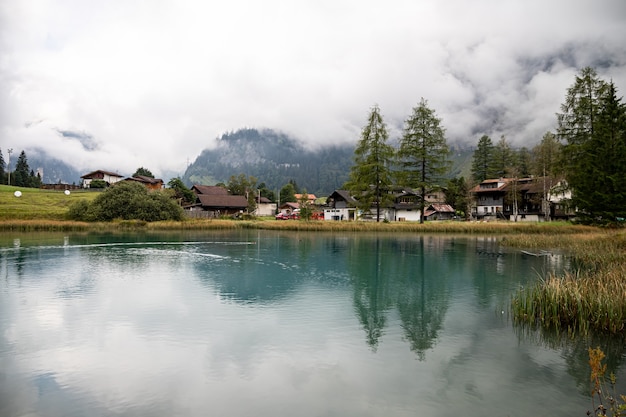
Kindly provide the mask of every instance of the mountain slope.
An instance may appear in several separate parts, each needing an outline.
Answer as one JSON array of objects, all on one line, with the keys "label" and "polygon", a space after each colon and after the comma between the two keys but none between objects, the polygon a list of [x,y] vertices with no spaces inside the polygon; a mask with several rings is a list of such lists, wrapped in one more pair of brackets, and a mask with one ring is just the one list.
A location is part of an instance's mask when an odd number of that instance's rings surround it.
[{"label": "mountain slope", "polygon": [[328,147],[315,151],[307,150],[296,140],[284,134],[268,129],[242,129],[235,132],[228,133],[219,138],[217,146],[213,149],[205,149],[187,169],[182,180],[188,184],[205,184],[210,185],[220,182],[227,183],[231,176],[242,174],[256,177],[259,182],[264,182],[269,189],[278,190],[292,179],[303,190],[318,195],[328,195],[334,190],[341,187],[347,178],[353,155],[354,147],[349,145]]}]

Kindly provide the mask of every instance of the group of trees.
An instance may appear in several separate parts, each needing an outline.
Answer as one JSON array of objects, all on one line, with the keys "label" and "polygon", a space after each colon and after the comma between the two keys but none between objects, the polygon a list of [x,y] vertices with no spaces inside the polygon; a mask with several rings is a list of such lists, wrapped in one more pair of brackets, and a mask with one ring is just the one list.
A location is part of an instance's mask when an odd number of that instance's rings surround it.
[{"label": "group of trees", "polygon": [[[388,205],[393,197],[391,192],[398,187],[407,187],[418,190],[423,198],[427,191],[441,184],[449,167],[449,152],[441,120],[429,106],[426,100],[422,98],[405,124],[398,150],[388,144],[389,135],[378,105],[372,108],[368,117],[368,121],[361,133],[361,137],[355,150],[354,161],[346,187],[357,200],[360,209],[368,211],[372,206],[376,206],[376,220],[380,220],[381,207]],[[421,212],[421,222],[424,218],[425,202],[422,198],[419,204]]]},{"label": "group of trees", "polygon": [[0,149],[0,183],[22,187],[32,188],[36,188],[40,187],[42,183],[42,179],[39,173],[35,173],[29,166],[26,154],[24,150],[21,151],[18,158],[13,172],[10,171],[10,156],[12,152],[11,148],[8,153],[9,157],[6,163]]},{"label": "group of trees", "polygon": [[584,222],[608,223],[626,220],[626,107],[617,96],[617,89],[612,81],[608,82],[599,78],[595,70],[589,67],[582,69],[569,89],[557,117],[557,133],[547,132],[539,143],[530,150],[523,148],[516,150],[511,148],[503,136],[495,146],[488,136],[481,137],[473,156],[472,177],[476,184],[488,178],[509,177],[515,178],[533,176],[546,178],[548,189],[554,184],[550,180],[558,178],[565,179],[572,192],[571,205],[576,208],[578,218]]},{"label": "group of trees", "polygon": [[539,144],[530,149],[523,147],[516,149],[512,147],[503,135],[495,145],[489,136],[483,135],[479,140],[473,155],[471,171],[473,182],[478,183],[490,178],[512,177],[547,176],[554,175],[557,168],[561,147],[555,135],[548,131]]},{"label": "group of trees", "polygon": [[573,85],[568,89],[566,99],[558,116],[558,137],[563,143],[562,165],[569,185],[573,191],[572,203],[579,209],[579,214],[585,221],[605,223],[626,220],[626,108],[621,98],[617,98],[617,90],[613,82],[602,81],[593,68],[585,68],[577,76]]}]

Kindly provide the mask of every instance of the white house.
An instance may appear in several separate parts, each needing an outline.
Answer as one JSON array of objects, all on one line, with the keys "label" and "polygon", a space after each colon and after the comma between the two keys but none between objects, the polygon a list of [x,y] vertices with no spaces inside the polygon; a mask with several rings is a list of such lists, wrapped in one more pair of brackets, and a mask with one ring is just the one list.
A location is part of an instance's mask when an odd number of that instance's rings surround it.
[{"label": "white house", "polygon": [[81,176],[83,188],[90,188],[91,181],[96,180],[102,180],[108,184],[106,185],[111,185],[120,181],[125,177],[116,173],[102,170],[97,170]]}]

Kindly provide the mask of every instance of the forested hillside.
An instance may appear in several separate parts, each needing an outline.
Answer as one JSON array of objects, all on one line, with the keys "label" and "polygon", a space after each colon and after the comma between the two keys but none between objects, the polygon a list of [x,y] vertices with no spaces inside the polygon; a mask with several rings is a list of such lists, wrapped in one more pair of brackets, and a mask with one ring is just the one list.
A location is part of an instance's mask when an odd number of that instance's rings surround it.
[{"label": "forested hillside", "polygon": [[218,139],[218,145],[213,149],[205,149],[187,169],[182,180],[187,184],[204,184],[211,185],[220,182],[227,183],[231,175],[243,174],[256,177],[259,182],[264,182],[268,189],[277,190],[292,179],[300,188],[317,195],[327,195],[344,184],[346,180],[353,158],[354,147],[350,145],[324,147],[316,151],[307,150],[297,141],[284,134],[268,129],[242,129],[235,132],[227,133]]}]

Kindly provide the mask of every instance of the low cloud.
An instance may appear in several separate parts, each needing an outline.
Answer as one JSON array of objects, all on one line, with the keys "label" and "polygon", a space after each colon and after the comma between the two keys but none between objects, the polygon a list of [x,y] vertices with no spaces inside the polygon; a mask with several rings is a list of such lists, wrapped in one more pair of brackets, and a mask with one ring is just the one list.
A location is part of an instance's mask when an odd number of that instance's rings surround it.
[{"label": "low cloud", "polygon": [[356,142],[371,106],[378,103],[392,135],[398,136],[412,108],[424,97],[443,120],[449,142],[474,145],[483,133],[498,139],[503,134],[516,146],[532,146],[557,125],[555,115],[576,73],[584,66],[595,66],[601,77],[613,80],[619,89],[626,88],[626,3],[620,0],[605,0],[593,3],[578,1],[460,1],[399,1],[388,4],[348,0],[299,4],[280,0],[215,3],[192,0],[166,0],[149,6],[120,0],[88,5],[80,1],[43,0],[35,5],[17,0],[6,0],[0,7],[0,142],[3,147],[43,147],[75,166],[96,169],[105,166],[127,172],[144,165],[158,175],[164,171],[184,172],[187,159],[193,159],[223,133],[245,127],[268,127],[291,134],[311,147],[334,143]]}]

